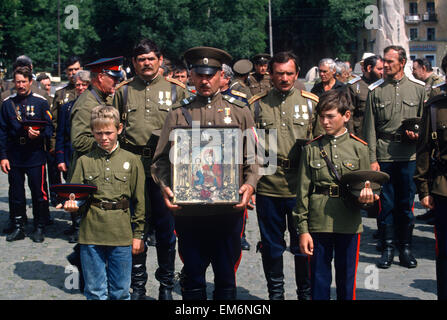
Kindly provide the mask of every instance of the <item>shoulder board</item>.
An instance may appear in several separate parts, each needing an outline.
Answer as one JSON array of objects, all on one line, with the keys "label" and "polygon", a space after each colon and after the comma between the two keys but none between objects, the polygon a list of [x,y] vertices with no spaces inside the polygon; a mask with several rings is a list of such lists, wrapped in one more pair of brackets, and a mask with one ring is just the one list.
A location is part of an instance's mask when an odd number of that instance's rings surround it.
[{"label": "shoulder board", "polygon": [[172,107],[172,109],[176,109],[180,107],[185,106],[189,104],[195,100],[196,96],[190,96],[190,97],[183,99],[180,103],[180,104],[175,105],[177,106]]},{"label": "shoulder board", "polygon": [[117,90],[123,86],[133,81],[134,78],[133,77],[127,80],[123,81],[116,86],[115,90]]},{"label": "shoulder board", "polygon": [[348,81],[348,84],[353,84],[359,81],[360,79],[361,81],[361,77],[360,76],[356,76],[358,77],[351,79],[352,80]]},{"label": "shoulder board", "polygon": [[251,104],[260,99],[264,97],[268,94],[268,91],[265,91],[259,94],[255,95],[248,100],[248,103]]},{"label": "shoulder board", "polygon": [[320,135],[311,140],[306,143],[306,145],[310,144],[315,141],[323,137],[325,135]]},{"label": "shoulder board", "polygon": [[46,100],[44,101],[47,101],[47,99],[41,95],[38,94],[33,92],[32,94],[35,98],[36,97]]},{"label": "shoulder board", "polygon": [[58,88],[55,92],[56,92],[65,88],[68,86],[68,83]]},{"label": "shoulder board", "polygon": [[408,77],[410,78],[408,78],[411,82],[419,84],[423,86],[427,85],[426,84],[425,82],[412,78]]},{"label": "shoulder board", "polygon": [[185,89],[186,87],[186,85],[180,81],[179,80],[168,77],[164,78],[169,82],[173,83],[180,86],[181,87]]},{"label": "shoulder board", "polygon": [[4,101],[9,100],[7,99],[13,98],[17,96],[17,93],[14,93],[10,95],[3,100]]},{"label": "shoulder board", "polygon": [[230,102],[231,103],[236,105],[240,107],[246,107],[247,105],[247,103],[241,100],[235,98],[228,95],[222,95],[223,99],[224,99]]},{"label": "shoulder board", "polygon": [[432,86],[433,89],[440,87],[446,84],[445,80],[444,82],[442,82],[438,84]]},{"label": "shoulder board", "polygon": [[369,144],[358,137],[351,133],[350,134],[351,138],[352,138],[358,141],[367,146]]},{"label": "shoulder board", "polygon": [[247,99],[247,95],[246,94],[236,90],[231,90],[231,94]]},{"label": "shoulder board", "polygon": [[312,100],[313,100],[318,103],[319,101],[319,97],[316,95],[310,92],[303,90],[301,90],[301,95],[306,98],[308,98]]},{"label": "shoulder board", "polygon": [[379,80],[373,83],[369,86],[368,87],[369,90],[372,91],[383,83],[384,83],[384,79],[379,79]]}]

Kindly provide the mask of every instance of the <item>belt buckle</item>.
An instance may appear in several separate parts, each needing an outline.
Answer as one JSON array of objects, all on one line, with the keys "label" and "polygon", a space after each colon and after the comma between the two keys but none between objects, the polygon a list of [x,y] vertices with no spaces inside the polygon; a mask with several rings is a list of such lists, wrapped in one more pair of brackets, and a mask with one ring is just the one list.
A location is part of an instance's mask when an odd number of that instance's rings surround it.
[{"label": "belt buckle", "polygon": [[339,191],[339,187],[338,185],[332,186],[333,185],[329,186],[329,196],[333,198],[338,198],[340,196]]},{"label": "belt buckle", "polygon": [[394,142],[402,142],[402,135],[398,133],[397,132],[394,136]]},{"label": "belt buckle", "polygon": [[26,144],[26,140],[25,137],[20,137],[19,139],[19,143],[22,145]]},{"label": "belt buckle", "polygon": [[142,156],[145,157],[151,157],[151,148],[143,148],[142,152]]}]

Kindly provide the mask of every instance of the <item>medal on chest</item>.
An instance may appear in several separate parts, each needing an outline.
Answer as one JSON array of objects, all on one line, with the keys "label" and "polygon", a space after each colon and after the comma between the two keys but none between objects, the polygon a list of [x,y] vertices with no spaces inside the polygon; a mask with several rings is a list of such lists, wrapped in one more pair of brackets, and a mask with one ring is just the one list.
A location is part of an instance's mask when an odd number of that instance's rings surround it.
[{"label": "medal on chest", "polygon": [[299,107],[298,105],[295,105],[294,108],[295,111],[294,116],[295,119],[299,119],[300,118]]},{"label": "medal on chest", "polygon": [[66,95],[64,101],[66,104],[69,100],[69,93],[66,93]]},{"label": "medal on chest", "polygon": [[[166,104],[167,106],[171,106],[172,104],[171,97],[171,93],[167,91],[166,92],[160,91],[159,92],[159,102],[157,102],[161,105]],[[166,98],[164,101],[164,97],[166,97]]]},{"label": "medal on chest", "polygon": [[231,116],[231,108],[225,108],[224,111],[224,115],[225,115],[224,119],[224,123],[226,124],[230,124],[232,121],[230,114]]},{"label": "medal on chest", "polygon": [[301,108],[302,106],[302,116],[304,120],[308,120],[309,118],[308,110],[306,105],[302,105]]},{"label": "medal on chest", "polygon": [[34,110],[34,106],[31,106],[31,110],[30,115],[33,117],[35,115]]}]

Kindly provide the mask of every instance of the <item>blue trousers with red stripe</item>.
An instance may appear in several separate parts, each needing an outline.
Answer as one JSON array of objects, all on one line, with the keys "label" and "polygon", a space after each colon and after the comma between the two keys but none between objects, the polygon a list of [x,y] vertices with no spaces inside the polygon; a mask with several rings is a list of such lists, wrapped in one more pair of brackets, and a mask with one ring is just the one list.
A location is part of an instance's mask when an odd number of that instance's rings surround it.
[{"label": "blue trousers with red stripe", "polygon": [[356,276],[358,261],[360,238],[360,234],[321,233],[311,233],[314,245],[313,255],[311,257],[311,280],[312,300],[330,300],[331,285],[332,279],[332,260],[334,259],[337,300],[355,300]]},{"label": "blue trousers with red stripe", "polygon": [[187,217],[175,216],[175,224],[178,241],[178,248],[179,254],[184,264],[183,270],[184,276],[182,287],[185,290],[193,290],[206,288],[206,280],[205,276],[207,268],[211,263],[214,274],[215,291],[232,289],[236,289],[236,273],[241,257],[241,239],[244,221],[244,211],[240,212],[209,216],[191,216]]},{"label": "blue trousers with red stripe", "polygon": [[48,193],[46,167],[44,163],[44,165],[32,167],[12,167],[8,174],[10,200],[10,204],[17,206],[24,205],[26,204],[25,183],[25,174],[28,179],[28,183],[31,193],[33,205],[33,212],[35,221],[35,225],[39,224],[44,226],[47,221],[49,213],[48,209]]}]

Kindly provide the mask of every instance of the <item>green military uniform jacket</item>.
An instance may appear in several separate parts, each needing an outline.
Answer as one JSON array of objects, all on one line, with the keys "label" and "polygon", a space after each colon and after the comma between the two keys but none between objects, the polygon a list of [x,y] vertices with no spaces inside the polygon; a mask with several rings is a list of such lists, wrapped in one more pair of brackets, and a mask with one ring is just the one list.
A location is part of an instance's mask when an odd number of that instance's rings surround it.
[{"label": "green military uniform jacket", "polygon": [[235,90],[241,92],[245,94],[247,100],[251,98],[252,96],[252,94],[249,87],[240,79],[234,79],[229,86],[230,89]]},{"label": "green military uniform jacket", "polygon": [[369,91],[368,87],[371,83],[364,76],[355,78],[348,82],[347,87],[347,91],[351,99],[352,104],[354,109],[353,108],[351,119],[353,132],[357,137],[362,137],[362,127],[365,110],[366,106],[366,102]]},{"label": "green military uniform jacket", "polygon": [[[182,101],[182,106],[186,107],[192,117],[192,121],[199,121],[201,127],[210,126],[237,126],[241,129],[243,133],[248,130],[250,135],[255,135],[255,124],[249,108],[246,107],[246,103],[226,95],[224,96],[219,92],[212,97],[208,98],[199,95],[188,98]],[[169,112],[162,130],[155,154],[153,164],[151,168],[152,176],[155,182],[162,188],[166,186],[171,187],[171,163],[169,157],[171,143],[169,140],[170,132],[177,126],[188,126],[188,123],[183,114],[181,107],[176,107]],[[259,178],[258,173],[258,167],[255,161],[255,156],[247,153],[247,146],[244,145],[243,155],[244,161],[242,165],[242,184],[250,184],[256,191],[256,186]],[[202,208],[191,208],[197,212],[208,212],[210,209],[209,205]],[[223,213],[228,212],[228,208],[213,208],[214,212],[219,213]],[[226,121],[227,115],[231,120],[230,122]],[[186,212],[186,208],[181,209]]]},{"label": "green military uniform jacket", "polygon": [[[146,173],[150,175],[150,167],[158,140],[158,136],[162,128],[168,113],[176,103],[178,104],[185,98],[186,94],[185,85],[174,79],[166,79],[162,76],[158,76],[151,81],[145,81],[136,75],[135,77],[120,84],[118,89],[115,94],[113,101],[113,105],[119,110],[124,128],[122,135],[123,148],[132,152],[131,146],[135,146],[142,147],[146,146],[150,152],[146,155],[141,157]],[[126,106],[124,99],[124,91],[126,85],[128,87]],[[173,89],[175,92],[175,102],[173,102]]]},{"label": "green military uniform jacket", "polygon": [[[445,147],[447,143],[447,99],[440,101],[437,98],[428,100],[423,113],[417,146],[416,171],[414,178],[420,200],[431,194],[447,197],[447,178],[444,173],[435,168],[431,168],[431,158],[433,154],[436,160],[437,150],[436,145],[432,135],[433,130],[432,123],[432,113],[431,109],[432,105],[437,106],[442,104],[443,108],[436,108],[436,135],[439,146],[441,161],[447,161],[447,152]],[[444,90],[438,95],[447,96],[447,87],[444,83]],[[437,88],[441,89],[442,85]],[[438,165],[443,166],[443,164]]]},{"label": "green military uniform jacket", "polygon": [[118,147],[110,153],[98,147],[79,158],[71,182],[94,185],[98,187],[97,192],[93,194],[93,201],[115,202],[125,198],[129,200],[135,210],[132,215],[129,209],[106,210],[90,205],[81,219],[79,235],[79,244],[85,244],[115,246],[127,246],[132,244],[132,239],[142,239],[144,225],[145,199],[144,195],[145,181],[144,170],[140,160],[133,154]]},{"label": "green military uniform jacket", "polygon": [[429,97],[434,86],[435,87],[443,83],[444,82],[443,78],[434,73],[433,73],[423,82],[425,82],[425,86],[427,97]]},{"label": "green military uniform jacket", "polygon": [[[277,166],[274,174],[264,175],[258,183],[257,189],[257,193],[261,195],[277,197],[295,197],[298,183],[297,171],[301,149],[305,143],[304,141],[297,142],[297,139],[304,140],[311,140],[314,133],[318,135],[324,132],[321,128],[315,116],[315,108],[318,101],[318,97],[311,93],[304,91],[300,91],[293,87],[290,91],[286,93],[281,92],[274,88],[267,92],[255,96],[249,101],[251,110],[253,113],[257,129],[267,130],[277,129]],[[264,147],[267,153],[269,148],[267,132],[265,136],[259,132],[260,142]]]},{"label": "green military uniform jacket", "polygon": [[[91,151],[96,145],[90,126],[91,118],[91,113],[94,107],[102,104],[107,105],[108,96],[91,84],[88,89],[83,92],[72,107],[70,118],[71,124],[71,142],[74,149],[72,160],[68,177],[70,178],[75,168],[77,159],[83,155]],[[99,98],[99,102],[95,95],[89,90],[94,90]]]},{"label": "green military uniform jacket", "polygon": [[405,131],[402,128],[402,121],[406,119],[417,117],[421,117],[426,95],[423,83],[417,80],[411,80],[404,75],[401,80],[380,80],[370,85],[369,92],[366,104],[365,116],[363,126],[363,136],[368,144],[369,148],[371,163],[378,161],[381,162],[408,161],[416,159],[416,144],[395,141],[385,138],[378,137],[382,134],[398,134],[405,135]]},{"label": "green military uniform jacket", "polygon": [[252,95],[254,96],[254,95],[262,93],[269,90],[272,86],[271,83],[271,79],[269,74],[261,75],[259,75],[255,73],[251,73],[248,78],[249,86]]},{"label": "green military uniform jacket", "polygon": [[338,137],[326,135],[317,138],[306,146],[301,156],[298,177],[299,185],[297,189],[297,198],[296,206],[293,211],[293,215],[299,234],[311,232],[323,232],[353,234],[363,232],[360,211],[353,206],[348,206],[342,198],[322,194],[318,194],[314,192],[316,186],[325,187],[338,184],[333,174],[320,153],[318,140],[322,141],[324,150],[340,175],[359,170],[370,170],[370,163],[366,143],[346,132]]},{"label": "green military uniform jacket", "polygon": [[75,88],[75,85],[70,82],[62,88],[56,91],[54,97],[53,102],[51,108],[51,112],[53,117],[53,121],[54,131],[53,137],[51,140],[51,145],[50,149],[55,149],[55,136],[57,128],[58,120],[58,114],[61,106],[71,101],[76,100],[77,96]]}]

